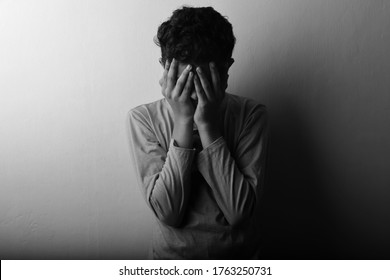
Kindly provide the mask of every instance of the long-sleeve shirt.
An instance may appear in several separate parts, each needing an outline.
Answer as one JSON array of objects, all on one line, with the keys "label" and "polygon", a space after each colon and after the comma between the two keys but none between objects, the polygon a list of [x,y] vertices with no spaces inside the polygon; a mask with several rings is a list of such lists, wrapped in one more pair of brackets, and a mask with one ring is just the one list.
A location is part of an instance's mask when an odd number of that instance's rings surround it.
[{"label": "long-sleeve shirt", "polygon": [[[131,109],[128,114],[129,138],[138,182],[147,204],[154,213],[156,224],[148,256],[153,259],[249,259],[258,257],[260,236],[259,235],[258,206],[264,186],[264,178],[268,129],[266,107],[249,99],[226,93],[221,118],[221,130],[222,136],[200,151],[178,147],[172,137],[174,123],[172,110],[167,100],[163,99]],[[194,134],[196,139],[196,125],[194,125]]]}]

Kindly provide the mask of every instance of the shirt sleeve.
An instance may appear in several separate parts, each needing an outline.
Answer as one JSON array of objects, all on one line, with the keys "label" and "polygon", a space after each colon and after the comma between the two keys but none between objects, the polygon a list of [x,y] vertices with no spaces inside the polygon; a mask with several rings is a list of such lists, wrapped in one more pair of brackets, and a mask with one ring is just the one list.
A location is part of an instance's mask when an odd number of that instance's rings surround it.
[{"label": "shirt sleeve", "polygon": [[148,205],[153,211],[157,218],[166,224],[172,226],[179,226],[187,205],[191,181],[191,167],[196,150],[177,147],[172,139],[167,151],[161,146],[147,118],[143,114],[134,109],[129,112],[128,118],[130,145],[138,183],[141,187],[142,192]]},{"label": "shirt sleeve", "polygon": [[220,137],[199,153],[197,164],[198,169],[210,186],[215,197],[217,203],[229,224],[234,226],[249,218],[253,212],[257,201],[260,199],[260,195],[263,187],[264,181],[268,132],[267,114],[264,106],[257,106],[248,117],[242,130],[239,136],[237,147],[233,155],[230,151],[224,138]]}]

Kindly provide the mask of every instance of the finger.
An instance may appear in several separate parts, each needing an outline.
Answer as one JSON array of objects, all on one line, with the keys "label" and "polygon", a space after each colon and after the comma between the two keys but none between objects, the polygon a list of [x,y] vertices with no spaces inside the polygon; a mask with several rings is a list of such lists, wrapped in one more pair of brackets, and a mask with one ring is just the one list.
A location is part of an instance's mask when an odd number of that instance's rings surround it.
[{"label": "finger", "polygon": [[168,72],[170,66],[170,62],[166,59],[164,67],[163,77],[161,79],[162,94],[165,96],[166,96],[167,78]]},{"label": "finger", "polygon": [[210,84],[204,72],[201,68],[202,67],[197,67],[196,71],[197,69],[198,76],[204,92],[208,100],[213,100],[214,98],[214,94]]},{"label": "finger", "polygon": [[166,88],[166,84],[161,78],[160,82],[161,86],[161,91],[163,96],[166,97],[167,97]]},{"label": "finger", "polygon": [[167,76],[170,66],[170,64],[171,64],[168,60],[167,58],[164,66],[164,69],[163,76],[166,80]]},{"label": "finger", "polygon": [[183,71],[178,79],[176,84],[175,93],[179,95],[179,97],[182,93],[183,89],[185,86],[188,79],[187,79],[191,69],[192,68],[190,64],[183,70]]},{"label": "finger", "polygon": [[205,104],[207,102],[207,98],[205,94],[200,81],[198,75],[195,75],[194,80],[195,90],[197,94],[199,104]]},{"label": "finger", "polygon": [[167,89],[169,92],[172,91],[176,84],[177,74],[177,69],[178,63],[176,59],[174,57],[169,67],[169,69],[167,75]]},{"label": "finger", "polygon": [[221,89],[220,78],[218,70],[215,63],[214,62],[210,62],[209,66],[210,68],[212,82],[214,90],[215,93],[217,98],[222,98]]},{"label": "finger", "polygon": [[193,80],[194,74],[191,72],[189,72],[187,80],[184,88],[182,92],[181,96],[183,99],[187,99],[190,98],[191,93],[193,84]]}]

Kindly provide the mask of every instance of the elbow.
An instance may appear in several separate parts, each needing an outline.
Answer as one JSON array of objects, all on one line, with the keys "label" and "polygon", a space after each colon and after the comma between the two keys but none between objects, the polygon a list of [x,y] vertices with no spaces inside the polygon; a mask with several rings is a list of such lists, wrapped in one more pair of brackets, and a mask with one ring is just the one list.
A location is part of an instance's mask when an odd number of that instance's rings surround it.
[{"label": "elbow", "polygon": [[254,202],[247,206],[230,213],[226,219],[230,226],[234,228],[238,227],[250,221],[253,215],[255,203]]},{"label": "elbow", "polygon": [[182,219],[182,215],[177,211],[175,211],[172,209],[165,209],[165,211],[162,207],[158,206],[160,205],[152,200],[150,201],[150,206],[152,209],[157,219],[164,224],[168,226],[175,227],[180,227]]},{"label": "elbow", "polygon": [[172,215],[157,216],[158,219],[163,223],[168,226],[172,227],[179,228],[181,224],[181,220],[179,216],[178,218],[177,215],[170,214]]},{"label": "elbow", "polygon": [[228,218],[227,216],[226,219],[228,223],[231,227],[236,228],[250,220],[250,215],[241,213],[237,213],[232,215],[231,214]]}]

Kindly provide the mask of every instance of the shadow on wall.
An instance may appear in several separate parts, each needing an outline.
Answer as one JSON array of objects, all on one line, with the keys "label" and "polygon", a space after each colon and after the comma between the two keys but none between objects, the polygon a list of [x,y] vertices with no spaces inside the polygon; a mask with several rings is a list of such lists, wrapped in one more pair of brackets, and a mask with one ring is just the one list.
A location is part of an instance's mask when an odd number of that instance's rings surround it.
[{"label": "shadow on wall", "polygon": [[266,179],[266,187],[262,203],[263,251],[263,259],[335,259],[342,258],[337,236],[339,228],[337,218],[333,212],[330,194],[327,190],[327,176],[331,176],[331,167],[322,156],[324,152],[316,138],[315,109],[311,108],[313,94],[311,82],[317,83],[320,81],[311,81],[309,65],[304,65],[307,58],[298,55],[286,65],[281,65],[288,71],[279,71],[275,73],[290,73],[288,77],[274,77],[264,85],[255,85],[254,88],[260,89],[261,94],[269,95],[267,107],[270,115],[270,136],[269,155]]},{"label": "shadow on wall", "polygon": [[263,202],[264,212],[264,259],[318,259],[335,258],[339,257],[331,252],[336,249],[330,246],[335,243],[335,237],[331,236],[335,229],[335,221],[331,215],[331,203],[327,200],[326,187],[321,179],[321,165],[324,164],[316,151],[316,144],[310,137],[310,128],[305,121],[305,115],[287,103],[279,103],[280,107],[284,112],[275,119],[271,124],[269,154],[269,163],[266,189]]},{"label": "shadow on wall", "polygon": [[261,207],[262,213],[261,222],[263,230],[263,259],[388,259],[390,244],[388,237],[390,211],[388,201],[388,158],[386,151],[390,148],[385,140],[390,137],[386,125],[385,110],[388,103],[388,88],[385,82],[374,75],[365,75],[369,80],[360,81],[358,73],[367,73],[371,66],[369,63],[363,64],[355,71],[351,71],[357,66],[348,60],[340,61],[348,52],[337,53],[337,49],[327,51],[317,46],[298,44],[289,49],[286,42],[282,58],[268,57],[264,64],[268,66],[266,76],[256,77],[247,90],[252,97],[267,105],[270,119],[270,135],[269,158],[265,190]]}]

